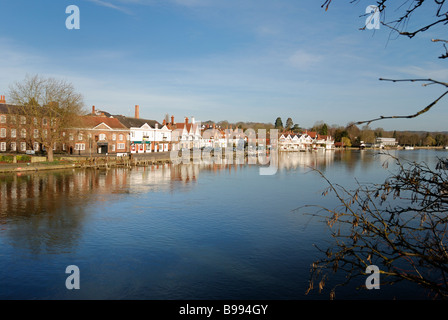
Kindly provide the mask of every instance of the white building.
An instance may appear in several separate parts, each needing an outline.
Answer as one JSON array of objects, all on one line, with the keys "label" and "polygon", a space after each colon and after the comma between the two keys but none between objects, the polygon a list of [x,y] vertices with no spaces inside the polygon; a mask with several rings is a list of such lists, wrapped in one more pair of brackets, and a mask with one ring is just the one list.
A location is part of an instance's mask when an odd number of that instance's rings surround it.
[{"label": "white building", "polygon": [[156,123],[154,128],[145,122],[141,127],[130,127],[130,133],[131,153],[140,153],[161,152],[165,152],[169,151],[170,147],[171,139],[171,130],[165,125],[161,128],[158,127],[158,123]]},{"label": "white building", "polygon": [[290,133],[282,133],[279,138],[278,142],[280,151],[308,151],[320,149],[330,150],[334,148],[334,141],[331,136],[318,135],[317,133],[313,132],[307,132],[302,134]]}]

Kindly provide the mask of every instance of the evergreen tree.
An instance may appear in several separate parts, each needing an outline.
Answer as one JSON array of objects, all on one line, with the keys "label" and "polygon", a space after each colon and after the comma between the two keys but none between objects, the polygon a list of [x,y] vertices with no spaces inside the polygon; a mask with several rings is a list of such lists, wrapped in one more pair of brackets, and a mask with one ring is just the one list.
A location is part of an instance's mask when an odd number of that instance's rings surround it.
[{"label": "evergreen tree", "polygon": [[277,129],[283,129],[283,124],[281,118],[282,117],[278,117],[275,122],[275,124],[274,128]]}]

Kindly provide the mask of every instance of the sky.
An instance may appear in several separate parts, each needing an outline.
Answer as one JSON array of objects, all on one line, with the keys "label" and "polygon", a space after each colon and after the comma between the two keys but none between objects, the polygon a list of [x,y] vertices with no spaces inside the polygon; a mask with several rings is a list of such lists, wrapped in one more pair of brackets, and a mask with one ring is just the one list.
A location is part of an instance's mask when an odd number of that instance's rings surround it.
[{"label": "sky", "polygon": [[[447,60],[437,59],[444,51],[442,44],[430,42],[432,38],[444,38],[448,26],[439,26],[411,39],[396,36],[382,24],[379,29],[360,30],[366,23],[365,10],[373,1],[334,0],[327,11],[322,8],[323,0],[48,0],[0,0],[0,94],[8,96],[9,86],[31,74],[70,81],[83,96],[87,111],[93,106],[111,113],[133,116],[135,104],[140,106],[140,117],[162,121],[167,113],[179,122],[193,116],[197,121],[272,122],[280,116],[285,124],[287,117],[306,129],[321,121],[331,125],[346,126],[349,122],[371,119],[380,116],[412,114],[423,108],[444,92],[444,87],[417,83],[380,81],[379,78],[404,79],[426,77],[448,82]],[[390,130],[448,131],[448,97],[425,114],[414,119],[372,122],[371,128],[379,127]],[[72,12],[66,13],[66,7],[76,5],[79,9],[79,29],[67,29],[66,22]],[[422,16],[432,18],[431,8],[422,7]],[[426,22],[416,15],[408,27]],[[391,10],[381,20],[391,20],[395,11]]]}]

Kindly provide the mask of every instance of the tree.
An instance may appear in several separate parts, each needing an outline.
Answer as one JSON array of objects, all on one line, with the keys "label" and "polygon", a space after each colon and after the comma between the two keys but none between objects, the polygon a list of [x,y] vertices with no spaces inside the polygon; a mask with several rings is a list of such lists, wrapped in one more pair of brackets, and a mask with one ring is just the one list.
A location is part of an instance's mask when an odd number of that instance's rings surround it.
[{"label": "tree", "polygon": [[[445,0],[434,0],[434,2],[427,0],[420,0],[410,1],[409,5],[405,5],[408,1],[403,1],[399,3],[395,1],[387,0],[377,1],[377,9],[382,17],[386,17],[386,8],[388,13],[399,15],[388,22],[381,21],[381,24],[390,29],[392,33],[412,39],[417,35],[432,29],[437,26],[448,25],[448,6]],[[404,115],[382,116],[373,119],[359,121],[354,124],[362,124],[387,119],[408,119],[417,117],[427,112],[448,94],[448,82],[445,82],[429,78],[417,79],[390,79],[380,78],[379,81],[402,82],[423,83],[423,86],[437,85],[447,88],[444,92],[426,106],[412,114]],[[433,5],[429,10],[433,10],[433,15],[432,20],[421,25],[415,26],[413,30],[409,31],[405,29],[410,25],[410,19],[416,15],[427,16],[428,14],[426,4]],[[433,39],[430,40],[435,43],[442,43],[445,51],[438,57],[441,59],[448,59],[448,49],[446,45],[448,40],[444,39]],[[322,6],[327,11],[333,0],[325,0]],[[364,25],[360,30],[365,30],[366,26]],[[371,5],[370,1],[365,4]]]},{"label": "tree", "polygon": [[26,117],[22,124],[26,127],[27,137],[40,144],[46,152],[48,161],[53,161],[53,149],[56,143],[64,142],[65,138],[63,134],[67,128],[74,127],[78,124],[79,118],[83,111],[83,99],[82,95],[76,92],[72,84],[65,81],[52,78],[46,78],[36,75],[32,76],[27,76],[22,82],[17,82],[10,86],[9,94],[18,114]]},{"label": "tree", "polygon": [[432,135],[428,134],[427,134],[423,142],[424,145],[428,146],[432,146],[436,145],[436,141]]},{"label": "tree", "polygon": [[370,129],[370,127],[366,125],[362,129],[360,137],[361,141],[363,141],[366,143],[374,143],[375,141],[375,136],[374,131]]},{"label": "tree", "polygon": [[275,121],[274,128],[277,129],[282,130],[283,128],[283,124],[281,118],[282,117],[278,117]]},{"label": "tree", "polygon": [[288,118],[286,121],[286,128],[284,129],[288,130],[291,130],[293,126],[293,122],[292,118]]},{"label": "tree", "polygon": [[301,130],[300,126],[298,125],[300,124],[295,123],[292,129],[292,131],[295,133],[299,133]]},{"label": "tree", "polygon": [[[351,191],[329,181],[323,174],[319,172],[329,185],[323,195],[334,194],[340,206],[332,209],[312,205],[320,210],[312,215],[323,216],[331,229],[335,245],[321,249],[324,257],[314,262],[312,266],[308,292],[314,288],[314,282],[318,282],[319,291],[322,291],[329,273],[343,271],[346,275],[346,282],[335,286],[330,293],[330,297],[334,298],[336,286],[345,284],[360,275],[366,277],[366,267],[373,264],[381,267],[380,272],[386,279],[381,281],[382,285],[405,281],[413,282],[429,290],[433,297],[448,298],[448,246],[445,239],[448,228],[448,220],[446,216],[448,209],[448,159],[440,159],[436,167],[431,169],[426,163],[411,162],[402,164],[399,159],[390,156],[397,164],[398,170],[380,184],[364,184]],[[400,16],[389,23],[380,22],[399,35],[411,38],[436,26],[448,24],[448,13],[445,0],[437,0],[433,2],[422,0],[398,3],[398,8],[394,11],[390,0],[377,1],[379,11],[385,16],[386,9]],[[416,27],[413,31],[406,31],[410,17],[423,11],[422,6],[424,2],[434,4],[433,21],[425,25]],[[386,119],[407,118],[415,118],[427,112],[448,94],[448,90],[414,114],[401,116],[383,116],[350,124],[349,127]],[[429,79],[379,79],[394,82],[400,81],[423,82],[424,86],[437,85],[448,88],[448,83]],[[393,132],[397,138],[423,141],[421,136],[411,133],[400,134]],[[442,42],[446,52],[438,57],[442,59],[448,58],[448,51],[445,45],[446,40],[433,39],[432,42]],[[325,0],[322,6],[328,9],[333,0]],[[427,16],[427,11],[422,12]]]},{"label": "tree", "polygon": [[328,127],[326,123],[324,123],[320,128],[318,132],[321,135],[327,135],[328,133]]},{"label": "tree", "polygon": [[402,281],[409,281],[417,284],[428,290],[435,297],[448,298],[448,244],[445,239],[448,228],[448,220],[446,216],[448,209],[448,184],[447,163],[441,160],[435,170],[424,163],[402,163],[396,158],[391,156],[399,168],[398,172],[392,174],[381,184],[365,184],[352,191],[348,190],[341,186],[333,184],[320,173],[330,186],[322,193],[325,195],[334,194],[341,206],[331,209],[312,205],[329,214],[311,214],[324,218],[332,231],[331,235],[334,240],[334,246],[326,249],[320,248],[325,257],[313,262],[308,292],[314,288],[314,283],[319,281],[319,291],[323,289],[325,281],[330,273],[342,271],[346,273],[346,283],[336,285],[330,292],[330,297],[334,299],[336,287],[347,283],[358,276],[366,276],[366,267],[370,265],[380,266],[381,285],[392,284]]},{"label": "tree", "polygon": [[344,147],[351,147],[352,145],[350,139],[347,137],[342,137],[341,141]]}]

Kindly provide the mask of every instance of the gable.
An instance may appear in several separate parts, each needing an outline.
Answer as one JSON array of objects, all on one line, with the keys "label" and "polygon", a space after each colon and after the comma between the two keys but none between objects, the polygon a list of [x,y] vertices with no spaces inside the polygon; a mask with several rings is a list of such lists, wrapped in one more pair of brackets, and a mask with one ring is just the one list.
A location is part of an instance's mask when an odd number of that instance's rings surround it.
[{"label": "gable", "polygon": [[93,129],[108,130],[112,130],[112,128],[108,126],[108,125],[103,122],[104,123],[101,123],[94,127]]},{"label": "gable", "polygon": [[147,130],[151,130],[152,129],[151,126],[146,123],[144,124],[140,127],[140,129]]}]

